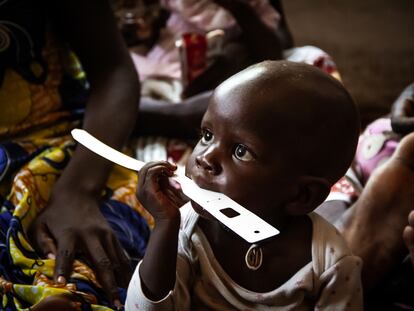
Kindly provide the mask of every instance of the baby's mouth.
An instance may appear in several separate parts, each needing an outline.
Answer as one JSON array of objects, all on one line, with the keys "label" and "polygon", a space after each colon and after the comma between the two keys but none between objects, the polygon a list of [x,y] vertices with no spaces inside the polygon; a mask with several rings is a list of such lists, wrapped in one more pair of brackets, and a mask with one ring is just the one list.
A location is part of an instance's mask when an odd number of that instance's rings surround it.
[{"label": "baby's mouth", "polygon": [[[198,186],[203,189],[214,191],[218,191],[212,186],[212,184],[206,181],[206,179],[199,175],[192,173],[188,173],[187,176],[188,177],[193,180],[194,183]],[[192,207],[196,213],[200,215],[200,217],[201,217],[208,220],[217,220],[210,213],[201,206],[192,200],[190,200]]]},{"label": "baby's mouth", "polygon": [[215,189],[211,182],[208,182],[203,176],[195,174],[190,174],[189,177],[191,179],[197,184],[200,188],[212,191],[217,191],[217,189]]},{"label": "baby's mouth", "polygon": [[200,215],[200,217],[205,218],[203,219],[214,220],[216,219],[206,210],[201,206],[192,200],[190,200],[192,208],[193,208],[196,213]]}]

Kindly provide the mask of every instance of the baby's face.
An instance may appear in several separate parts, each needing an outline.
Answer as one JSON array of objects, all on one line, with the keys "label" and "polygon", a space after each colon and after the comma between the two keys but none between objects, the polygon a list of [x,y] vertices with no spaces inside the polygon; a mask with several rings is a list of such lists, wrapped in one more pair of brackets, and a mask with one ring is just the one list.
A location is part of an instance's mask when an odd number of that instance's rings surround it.
[{"label": "baby's face", "polygon": [[282,147],[277,145],[277,135],[283,135],[282,131],[265,132],[274,127],[268,125],[268,119],[262,121],[257,115],[264,115],[258,111],[260,105],[256,105],[252,100],[252,96],[245,96],[244,92],[240,92],[230,88],[227,90],[222,88],[219,92],[215,92],[201,125],[201,138],[189,159],[186,173],[191,178],[201,187],[210,190],[222,192],[259,216],[269,221],[283,211],[277,208],[292,194],[291,180],[286,163],[281,161],[280,152]]}]

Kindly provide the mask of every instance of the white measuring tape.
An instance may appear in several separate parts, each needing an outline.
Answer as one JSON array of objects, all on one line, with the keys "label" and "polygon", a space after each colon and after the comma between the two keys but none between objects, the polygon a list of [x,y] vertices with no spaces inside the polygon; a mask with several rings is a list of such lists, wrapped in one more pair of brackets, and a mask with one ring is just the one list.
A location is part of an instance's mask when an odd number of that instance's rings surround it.
[{"label": "white measuring tape", "polygon": [[[180,183],[183,193],[202,207],[225,226],[250,243],[254,243],[271,237],[277,235],[279,231],[256,215],[225,195],[220,193],[200,188],[189,178],[180,172],[171,178]],[[117,164],[132,170],[139,171],[146,163],[130,157],[108,146],[94,137],[86,131],[81,129],[74,129],[71,133],[74,139],[90,150],[103,157]]]}]

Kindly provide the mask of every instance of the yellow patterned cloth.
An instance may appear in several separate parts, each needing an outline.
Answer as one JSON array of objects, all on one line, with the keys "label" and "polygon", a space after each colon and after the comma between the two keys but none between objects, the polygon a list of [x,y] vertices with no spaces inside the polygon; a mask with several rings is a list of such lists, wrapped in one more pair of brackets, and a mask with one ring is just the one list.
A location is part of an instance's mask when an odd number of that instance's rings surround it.
[{"label": "yellow patterned cloth", "polygon": [[[110,306],[92,270],[82,262],[75,261],[72,273],[65,288],[53,283],[54,260],[41,258],[36,254],[26,235],[28,228],[38,213],[47,205],[52,188],[72,155],[75,145],[68,134],[73,127],[79,126],[88,93],[88,84],[84,73],[75,55],[49,31],[49,23],[46,14],[45,2],[25,0],[6,0],[0,2],[0,210],[0,310],[29,310],[47,296],[64,294],[81,302],[84,310],[109,310]],[[116,166],[107,182],[107,187],[103,193],[101,212],[108,221],[125,250],[133,260],[132,265],[143,256],[149,233],[148,222],[153,223],[137,200],[135,194],[137,174]],[[121,301],[126,289],[120,289]]]},{"label": "yellow patterned cloth", "polygon": [[[43,130],[30,137],[26,137],[22,140],[0,145],[0,153],[9,165],[9,167],[1,166],[4,172],[16,161],[24,162],[15,172],[12,179],[3,178],[1,184],[3,191],[3,197],[2,210],[0,214],[1,244],[0,279],[0,289],[3,295],[2,310],[25,310],[38,303],[48,295],[74,295],[94,310],[108,310],[109,308],[100,304],[108,304],[93,272],[88,266],[79,261],[75,261],[69,283],[64,287],[59,286],[53,282],[54,260],[39,258],[28,241],[26,235],[29,226],[38,213],[46,206],[53,186],[73,152],[75,145],[70,136],[45,137],[51,134],[62,133],[64,129],[68,130],[73,127],[73,123],[63,123],[49,130]],[[132,223],[131,232],[126,234],[118,233],[120,239],[135,233],[135,238],[130,241],[131,247],[136,247],[141,244],[141,249],[135,251],[132,257],[142,257],[149,233],[147,222],[151,222],[150,218],[139,217],[140,213],[146,214],[137,200],[135,194],[137,179],[136,173],[116,166],[108,179],[107,188],[104,194],[106,203],[110,205],[112,211],[119,208],[121,212],[128,209],[135,214],[136,219],[125,219],[115,214],[103,216],[116,221],[125,221],[125,231]],[[9,159],[3,156],[8,153]],[[26,158],[31,160],[22,161]]]},{"label": "yellow patterned cloth", "polygon": [[[3,74],[3,80],[0,89],[0,140],[16,135],[34,128],[37,128],[51,124],[60,119],[70,117],[71,113],[64,107],[60,89],[64,73],[68,77],[82,81],[85,77],[80,65],[75,55],[66,49],[62,48],[53,36],[49,35],[42,53],[43,58],[45,62],[44,69],[38,62],[33,61],[29,67],[36,78],[45,75],[44,82],[40,83],[28,80],[19,73],[13,68],[6,68]],[[46,74],[44,74],[43,70],[47,70]]]}]

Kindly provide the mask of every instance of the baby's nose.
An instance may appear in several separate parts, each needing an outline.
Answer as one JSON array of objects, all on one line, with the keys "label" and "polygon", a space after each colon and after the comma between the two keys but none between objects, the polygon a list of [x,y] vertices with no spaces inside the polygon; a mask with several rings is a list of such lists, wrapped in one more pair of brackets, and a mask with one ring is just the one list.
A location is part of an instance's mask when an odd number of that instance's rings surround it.
[{"label": "baby's nose", "polygon": [[209,173],[215,175],[219,174],[221,171],[221,167],[218,161],[214,156],[212,152],[208,152],[208,151],[196,156],[196,162],[197,166],[198,166],[205,170]]}]

